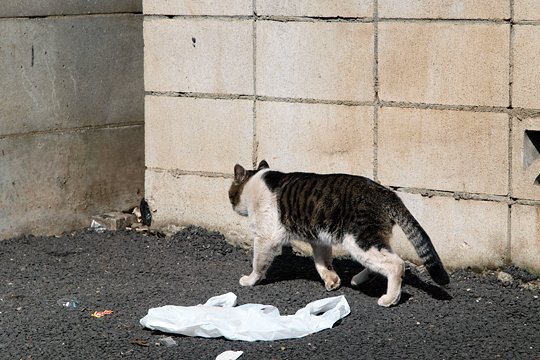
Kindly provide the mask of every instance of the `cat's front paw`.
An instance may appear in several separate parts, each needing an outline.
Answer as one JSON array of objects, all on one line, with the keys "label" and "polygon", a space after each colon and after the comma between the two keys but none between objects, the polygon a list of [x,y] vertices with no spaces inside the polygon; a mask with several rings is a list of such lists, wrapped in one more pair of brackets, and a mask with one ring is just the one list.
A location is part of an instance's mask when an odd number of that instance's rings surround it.
[{"label": "cat's front paw", "polygon": [[240,278],[239,282],[241,286],[251,286],[255,285],[258,279],[255,277],[251,275],[247,276],[248,275],[245,275]]},{"label": "cat's front paw", "polygon": [[336,274],[335,273],[330,275],[325,279],[325,287],[327,291],[331,291],[339,288],[341,283],[341,281],[340,277]]}]

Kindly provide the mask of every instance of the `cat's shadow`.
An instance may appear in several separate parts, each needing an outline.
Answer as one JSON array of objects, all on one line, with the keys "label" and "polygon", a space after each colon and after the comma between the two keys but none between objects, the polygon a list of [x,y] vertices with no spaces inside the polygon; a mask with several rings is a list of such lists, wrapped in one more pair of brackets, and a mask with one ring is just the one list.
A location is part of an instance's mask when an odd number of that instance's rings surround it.
[{"label": "cat's shadow", "polygon": [[[260,285],[278,283],[284,281],[301,279],[318,282],[322,285],[322,281],[317,272],[312,258],[308,257],[295,255],[290,247],[284,246],[281,255],[275,257],[272,264],[268,270],[265,278]],[[383,276],[377,275],[365,283],[355,287],[351,286],[351,280],[353,276],[360,272],[363,268],[359,263],[347,258],[337,258],[333,260],[333,265],[341,280],[341,286],[355,289],[370,297],[378,298],[386,293],[387,281]],[[403,284],[416,288],[426,293],[437,300],[451,300],[452,296],[444,289],[438,286],[428,283],[422,279],[423,275],[417,273],[411,269],[407,269],[403,280]],[[406,302],[411,296],[403,291],[401,298],[400,303]]]}]

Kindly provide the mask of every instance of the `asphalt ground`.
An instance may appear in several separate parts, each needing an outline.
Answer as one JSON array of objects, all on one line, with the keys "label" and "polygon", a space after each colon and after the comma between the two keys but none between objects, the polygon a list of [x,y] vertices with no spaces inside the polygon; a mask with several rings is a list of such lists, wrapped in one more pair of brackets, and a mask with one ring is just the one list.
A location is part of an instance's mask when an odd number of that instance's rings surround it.
[{"label": "asphalt ground", "polygon": [[[342,287],[331,293],[327,292],[315,269],[312,259],[295,255],[287,249],[276,258],[263,283],[252,288],[241,287],[238,283],[240,276],[251,271],[251,252],[229,245],[220,234],[190,227],[168,238],[131,231],[122,231],[98,233],[88,230],[76,232],[57,237],[24,237],[0,241],[0,359],[213,359],[226,350],[244,351],[239,360],[263,359],[540,359],[540,280],[526,271],[512,267],[501,269],[512,277],[501,280],[499,271],[474,272],[468,269],[452,272],[450,286],[443,289],[434,285],[427,275],[412,267],[405,273],[402,300],[396,307],[384,308],[377,305],[377,298],[385,292],[385,280],[379,277],[357,289],[347,284],[362,267],[349,259],[335,259],[334,264],[342,279]],[[189,306],[204,303],[208,298],[229,292],[236,293],[239,304],[258,303],[276,306],[282,315],[293,314],[312,300],[344,294],[351,307],[351,313],[332,328],[303,338],[270,342],[245,342],[171,335],[177,346],[167,346],[159,342],[170,335],[145,329],[138,323],[150,308],[171,304]],[[57,303],[64,297],[75,297],[79,302],[77,309],[69,310]],[[99,318],[92,316],[94,311],[113,311]]]}]

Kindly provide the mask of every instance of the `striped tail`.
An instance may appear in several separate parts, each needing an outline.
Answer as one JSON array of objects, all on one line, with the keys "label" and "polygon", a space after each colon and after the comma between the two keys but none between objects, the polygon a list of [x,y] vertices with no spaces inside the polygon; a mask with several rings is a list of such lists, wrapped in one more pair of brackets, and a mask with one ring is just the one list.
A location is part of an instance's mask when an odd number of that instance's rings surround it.
[{"label": "striped tail", "polygon": [[391,215],[394,221],[400,226],[407,237],[414,247],[418,255],[423,262],[432,279],[439,285],[445,285],[449,283],[450,279],[432,243],[430,238],[425,231],[405,206],[399,198],[394,207]]}]

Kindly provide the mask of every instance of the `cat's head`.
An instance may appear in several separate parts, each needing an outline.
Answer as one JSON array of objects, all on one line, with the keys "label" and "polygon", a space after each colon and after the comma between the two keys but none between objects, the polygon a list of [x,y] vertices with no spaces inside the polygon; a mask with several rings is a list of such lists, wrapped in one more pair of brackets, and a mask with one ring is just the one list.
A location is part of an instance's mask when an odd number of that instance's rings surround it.
[{"label": "cat's head", "polygon": [[246,202],[242,195],[245,185],[251,177],[261,170],[269,168],[268,163],[263,159],[256,170],[247,170],[237,163],[234,168],[234,179],[229,189],[229,199],[234,210],[239,214],[243,216],[247,216],[248,215]]}]

